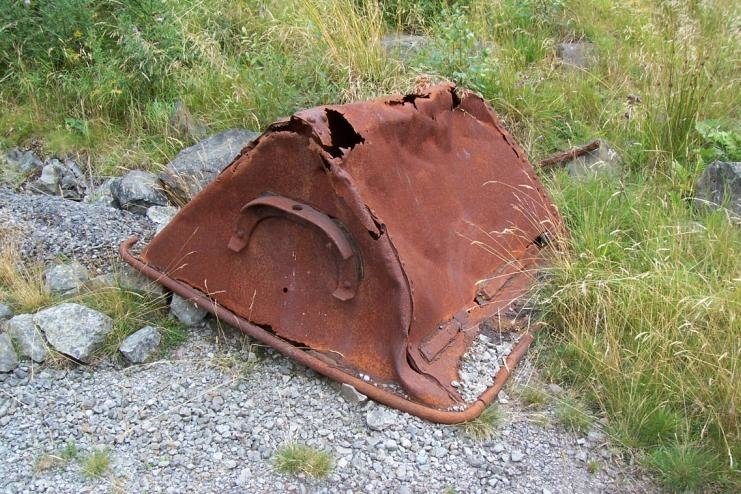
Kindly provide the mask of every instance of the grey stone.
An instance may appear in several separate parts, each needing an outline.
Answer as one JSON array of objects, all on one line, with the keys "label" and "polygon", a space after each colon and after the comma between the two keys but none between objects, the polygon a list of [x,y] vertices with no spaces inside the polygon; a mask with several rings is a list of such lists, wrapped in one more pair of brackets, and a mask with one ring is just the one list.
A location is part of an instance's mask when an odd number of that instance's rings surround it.
[{"label": "grey stone", "polygon": [[51,159],[48,163],[43,166],[41,174],[39,178],[35,183],[36,188],[40,191],[56,195],[59,195],[61,180],[66,170],[63,164],[58,159]]},{"label": "grey stone", "polygon": [[741,218],[741,162],[730,162],[714,161],[706,167],[696,184],[695,204],[701,208],[715,208],[723,207],[732,212],[737,218]]},{"label": "grey stone", "polygon": [[369,428],[376,431],[382,431],[396,424],[396,416],[392,411],[382,406],[377,405],[366,412],[366,422]]},{"label": "grey stone", "polygon": [[34,361],[39,363],[45,360],[48,353],[45,341],[43,336],[37,328],[33,320],[33,315],[29,314],[22,314],[14,317],[8,321],[5,326],[8,334],[15,343],[21,355],[31,358]]},{"label": "grey stone", "polygon": [[70,294],[78,292],[89,278],[89,272],[83,265],[76,261],[66,264],[57,265],[47,269],[44,275],[46,289],[53,294]]},{"label": "grey stone", "polygon": [[343,382],[340,387],[340,393],[343,398],[348,402],[354,405],[356,405],[367,401],[367,396],[359,392],[352,386]]},{"label": "grey stone", "polygon": [[418,53],[431,44],[431,38],[425,36],[401,33],[394,33],[384,36],[381,40],[381,44],[383,48],[389,55],[396,56],[402,60],[411,58]]},{"label": "grey stone", "polygon": [[52,195],[59,195],[65,198],[76,200],[82,200],[88,188],[85,179],[84,175],[75,161],[71,159],[67,159],[63,162],[56,158],[51,158],[46,160],[42,169],[40,177],[29,185],[29,189],[33,192]]},{"label": "grey stone", "polygon": [[582,41],[576,41],[574,42],[564,42],[559,44],[557,49],[558,55],[562,60],[565,66],[580,69],[587,69],[593,66],[597,60],[597,52],[596,47],[593,43]]},{"label": "grey stone", "polygon": [[111,185],[111,193],[121,209],[127,210],[136,214],[145,215],[148,208],[155,205],[164,206],[168,205],[168,201],[161,189],[154,174],[138,170],[134,170],[115,180]]},{"label": "grey stone", "polygon": [[145,326],[127,337],[122,343],[119,350],[130,363],[140,363],[145,362],[150,355],[159,345],[161,340],[161,336],[157,328],[150,326]]},{"label": "grey stone", "polygon": [[181,101],[177,101],[174,106],[173,110],[170,117],[170,124],[172,128],[179,137],[190,142],[195,142],[206,137],[208,129],[205,123],[193,117],[186,105]]},{"label": "grey stone", "polygon": [[4,320],[9,319],[13,317],[14,313],[13,309],[8,305],[0,303],[0,321]]},{"label": "grey stone", "polygon": [[65,303],[40,311],[34,315],[34,322],[44,333],[49,344],[58,351],[88,364],[93,354],[103,343],[113,328],[113,321],[106,315],[84,306],[73,303]]},{"label": "grey stone", "polygon": [[203,321],[208,313],[206,310],[202,309],[189,301],[174,293],[170,305],[171,315],[184,324],[188,326],[193,326]]},{"label": "grey stone", "polygon": [[115,178],[108,178],[98,186],[94,188],[90,194],[86,196],[85,201],[92,204],[115,208],[119,208],[118,203],[114,197],[111,189],[112,185],[116,180]]},{"label": "grey stone", "polygon": [[174,216],[178,211],[178,209],[172,206],[151,206],[147,211],[146,216],[154,223],[158,225],[165,225],[169,223]]},{"label": "grey stone", "polygon": [[10,372],[18,365],[18,358],[8,333],[0,333],[0,372]]},{"label": "grey stone", "polygon": [[32,174],[40,170],[43,166],[42,160],[31,150],[22,150],[18,148],[14,148],[7,151],[5,155],[5,160],[9,166],[17,173],[24,175]]},{"label": "grey stone", "polygon": [[622,171],[622,157],[604,141],[599,141],[599,145],[596,149],[592,150],[565,162],[565,166],[569,174],[575,178],[584,178],[598,176],[605,176],[614,178],[619,177]]},{"label": "grey stone", "polygon": [[258,137],[260,134],[241,129],[230,129],[214,135],[203,141],[181,151],[159,176],[167,191],[175,197],[176,201],[184,203],[191,199],[207,185],[214,180],[219,173],[236,158],[242,149]]},{"label": "grey stone", "polygon": [[551,383],[547,385],[547,389],[550,394],[555,395],[559,395],[563,393],[563,388],[557,384],[553,383]]},{"label": "grey stone", "polygon": [[511,461],[517,463],[517,462],[521,462],[524,458],[525,456],[521,451],[517,450],[513,450],[510,454],[510,457]]}]

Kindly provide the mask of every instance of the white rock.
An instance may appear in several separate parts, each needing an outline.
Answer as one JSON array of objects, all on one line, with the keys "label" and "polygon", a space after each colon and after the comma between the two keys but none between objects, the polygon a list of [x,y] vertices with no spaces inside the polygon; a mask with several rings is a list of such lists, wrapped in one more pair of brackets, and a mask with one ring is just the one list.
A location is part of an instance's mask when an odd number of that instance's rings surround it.
[{"label": "white rock", "polygon": [[140,363],[145,362],[150,355],[159,345],[162,337],[156,327],[150,326],[145,326],[127,337],[122,343],[119,350],[130,363]]},{"label": "white rock", "polygon": [[369,428],[373,430],[380,431],[384,430],[396,423],[396,415],[390,410],[381,406],[375,406],[366,412],[366,422]]},{"label": "white rock", "polygon": [[367,401],[367,396],[359,392],[352,386],[346,383],[342,383],[340,389],[340,393],[343,398],[350,403],[356,405]]},{"label": "white rock", "polygon": [[203,321],[208,313],[206,310],[202,309],[191,302],[176,294],[173,294],[172,301],[170,307],[171,311],[171,315],[184,324],[188,326],[193,326]]},{"label": "white rock", "polygon": [[0,372],[10,372],[18,365],[18,359],[10,338],[7,333],[0,333]]},{"label": "white rock", "polygon": [[83,265],[76,261],[73,262],[54,266],[48,269],[44,274],[45,283],[47,290],[53,294],[70,294],[78,292],[89,278],[89,272]]},{"label": "white rock", "polygon": [[45,340],[42,333],[36,326],[33,320],[33,315],[29,314],[22,314],[14,317],[6,322],[6,331],[11,338],[16,344],[22,356],[26,356],[39,363],[45,360],[48,353]]},{"label": "white rock", "polygon": [[35,314],[33,318],[34,322],[44,333],[49,344],[58,351],[88,364],[93,354],[104,342],[106,337],[113,330],[113,321],[107,315],[81,305],[73,303],[65,303],[41,311]]}]

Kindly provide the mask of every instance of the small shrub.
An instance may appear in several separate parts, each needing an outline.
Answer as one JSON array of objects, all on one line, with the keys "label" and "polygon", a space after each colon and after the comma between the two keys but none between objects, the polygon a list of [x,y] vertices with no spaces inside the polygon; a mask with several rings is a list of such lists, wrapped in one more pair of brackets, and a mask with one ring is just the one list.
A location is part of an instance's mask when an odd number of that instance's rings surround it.
[{"label": "small shrub", "polygon": [[586,409],[583,404],[575,400],[569,399],[565,399],[557,404],[555,412],[557,421],[567,429],[573,432],[586,433],[591,426],[593,421],[591,416]]},{"label": "small shrub", "polygon": [[702,487],[713,474],[713,468],[716,458],[702,448],[689,444],[676,444],[657,448],[651,456],[650,462],[658,472],[664,486],[674,492],[687,492],[695,491]]},{"label": "small shrub", "polygon": [[479,417],[459,425],[464,433],[476,441],[483,441],[492,437],[497,428],[503,422],[503,414],[495,405],[491,405],[484,410]]},{"label": "small shrub", "polygon": [[104,449],[99,449],[91,453],[83,459],[81,467],[86,476],[91,477],[99,477],[106,473],[110,466],[110,450],[106,448]]},{"label": "small shrub", "polygon": [[292,442],[278,449],[274,458],[274,463],[275,467],[279,472],[291,474],[303,473],[315,478],[324,478],[329,474],[332,468],[332,459],[329,453],[311,447],[300,443]]}]

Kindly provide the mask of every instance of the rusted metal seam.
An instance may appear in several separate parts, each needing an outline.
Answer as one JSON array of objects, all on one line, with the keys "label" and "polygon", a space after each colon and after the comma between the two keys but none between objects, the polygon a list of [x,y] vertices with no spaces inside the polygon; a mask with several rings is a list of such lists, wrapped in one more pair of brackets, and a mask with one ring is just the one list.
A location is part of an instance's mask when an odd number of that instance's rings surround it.
[{"label": "rusted metal seam", "polygon": [[120,244],[119,251],[124,260],[146,276],[215,315],[219,319],[236,328],[259,341],[276,349],[287,356],[334,380],[351,385],[358,391],[376,401],[432,422],[447,424],[457,424],[476,419],[495,398],[506,382],[509,376],[523,357],[534,339],[532,330],[523,335],[495,376],[493,384],[472,404],[462,411],[448,411],[438,410],[407,399],[352,376],[343,371],[324,362],[260,327],[255,325],[220,306],[201,292],[169,277],[144,262],[131,253],[130,249],[138,241],[138,237],[133,236]]}]

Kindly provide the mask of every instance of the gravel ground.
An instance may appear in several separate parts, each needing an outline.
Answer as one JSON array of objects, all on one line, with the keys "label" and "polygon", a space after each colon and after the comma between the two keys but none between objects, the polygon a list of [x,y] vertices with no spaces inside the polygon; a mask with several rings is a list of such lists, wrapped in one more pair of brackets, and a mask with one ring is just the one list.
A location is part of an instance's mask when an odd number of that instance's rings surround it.
[{"label": "gravel ground", "polygon": [[0,235],[12,235],[21,239],[21,254],[24,258],[48,263],[61,257],[74,258],[99,273],[110,269],[111,260],[117,256],[118,244],[133,234],[145,239],[153,233],[156,226],[145,217],[98,204],[94,205],[65,199],[55,196],[19,194],[0,186]]},{"label": "gravel ground", "polygon": [[[656,492],[656,486],[634,469],[621,464],[597,428],[584,436],[567,433],[551,422],[545,426],[514,399],[498,405],[506,417],[493,438],[480,444],[470,439],[457,427],[432,424],[371,402],[353,405],[345,401],[332,383],[269,349],[257,349],[261,357],[250,366],[251,348],[246,338],[204,326],[194,329],[190,339],[165,360],[129,368],[107,361],[96,366],[61,369],[24,367],[10,375],[0,375],[0,483],[3,492],[184,492],[441,492],[448,487],[460,492]],[[276,449],[292,439],[330,451],[336,466],[328,478],[321,481],[275,473],[271,462]],[[43,469],[44,455],[57,455],[70,440],[78,446],[81,458],[96,448],[111,448],[111,468],[102,479],[86,479],[77,460]],[[382,407],[394,420],[382,431],[369,429],[367,413]],[[599,464],[599,472],[589,473],[588,462]],[[537,415],[553,418],[551,408]],[[519,377],[528,372],[526,363]]]},{"label": "gravel ground", "polygon": [[[352,404],[344,400],[336,385],[269,349],[253,347],[248,339],[227,328],[222,330],[212,322],[193,328],[190,339],[164,359],[148,364],[128,367],[108,359],[91,366],[23,366],[0,377],[0,493],[41,492],[200,492],[442,492],[449,487],[465,493],[488,492],[538,493],[575,492],[657,492],[656,486],[635,468],[624,465],[597,427],[585,435],[569,434],[554,424],[552,404],[542,412],[527,411],[517,400],[500,395],[499,407],[506,417],[491,440],[475,442],[458,427],[432,424],[371,402]],[[49,261],[62,254],[106,271],[119,242],[133,233],[148,235],[155,227],[148,220],[122,211],[49,197],[18,195],[0,187],[0,225],[22,230],[24,255]],[[336,465],[326,480],[278,474],[272,466],[276,449],[294,440],[330,451]],[[111,468],[100,478],[85,477],[81,466],[85,457],[98,448],[110,450]],[[55,459],[70,441],[78,446],[79,457],[68,461]],[[535,373],[527,361],[517,372],[515,381],[530,380]],[[472,376],[480,358],[474,355],[465,368]],[[483,341],[493,357],[504,350]]]}]

